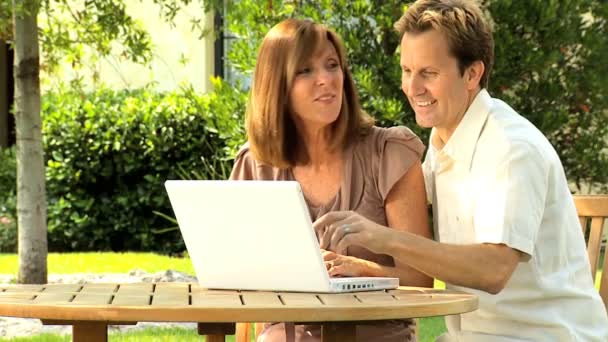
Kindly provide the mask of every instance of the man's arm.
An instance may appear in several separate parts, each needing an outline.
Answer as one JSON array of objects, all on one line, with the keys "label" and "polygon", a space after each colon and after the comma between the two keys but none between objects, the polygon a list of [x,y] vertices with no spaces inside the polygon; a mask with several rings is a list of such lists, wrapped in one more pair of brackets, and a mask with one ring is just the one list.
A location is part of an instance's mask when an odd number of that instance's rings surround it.
[{"label": "man's arm", "polygon": [[520,260],[522,253],[503,244],[491,244],[487,243],[460,245],[441,243],[407,232],[399,231],[379,225],[365,218],[354,212],[332,212],[325,215],[314,223],[316,229],[324,227],[326,232],[321,242],[321,248],[330,248],[338,253],[343,253],[348,246],[355,245],[363,246],[374,253],[391,255],[395,260],[395,264],[407,264],[411,267],[427,275],[452,284],[481,290],[494,294],[502,290],[510,278]]},{"label": "man's arm", "polygon": [[500,292],[505,286],[515,269],[522,253],[503,244],[481,244],[459,245],[440,243],[411,234],[397,234],[387,241],[386,252],[397,260],[408,263],[412,267],[430,276],[452,284],[481,290],[493,294]]},{"label": "man's arm", "polygon": [[[389,227],[397,231],[407,232],[430,239],[431,235],[429,227],[423,176],[420,162],[416,162],[396,183],[387,196],[385,208]],[[333,276],[341,275],[352,276],[368,276],[399,277],[401,285],[432,287],[433,279],[400,260],[394,259],[396,266],[385,266],[366,260],[336,254],[329,251],[324,253],[325,260],[329,262],[329,273]]]}]

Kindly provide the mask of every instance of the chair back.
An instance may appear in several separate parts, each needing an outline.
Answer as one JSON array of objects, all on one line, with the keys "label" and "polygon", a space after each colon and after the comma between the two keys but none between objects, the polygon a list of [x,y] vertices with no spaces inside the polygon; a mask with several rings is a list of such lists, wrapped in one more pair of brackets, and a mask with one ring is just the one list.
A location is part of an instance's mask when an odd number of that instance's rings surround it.
[{"label": "chair back", "polygon": [[[603,245],[603,231],[605,221],[608,216],[608,195],[575,195],[574,199],[584,236],[588,235],[587,248],[592,274],[593,280],[596,280],[598,268],[601,258],[601,253]],[[602,267],[603,271],[601,276],[599,293],[606,307],[608,308],[608,257],[604,257]]]}]

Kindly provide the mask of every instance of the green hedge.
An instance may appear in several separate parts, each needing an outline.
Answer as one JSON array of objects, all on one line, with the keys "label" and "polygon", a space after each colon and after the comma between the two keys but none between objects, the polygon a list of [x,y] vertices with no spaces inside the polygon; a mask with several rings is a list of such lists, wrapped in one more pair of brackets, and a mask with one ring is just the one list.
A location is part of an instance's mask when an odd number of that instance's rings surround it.
[{"label": "green hedge", "polygon": [[224,178],[230,167],[229,156],[236,145],[228,142],[232,127],[238,138],[239,129],[228,124],[240,125],[242,113],[236,108],[218,106],[213,97],[196,95],[191,89],[183,89],[173,93],[159,94],[147,89],[128,92],[120,92],[104,89],[88,95],[68,92],[46,96],[43,103],[43,124],[44,144],[47,155],[47,173],[49,246],[50,250],[152,250],[164,252],[183,251],[184,245],[178,230],[156,233],[174,224],[153,212],[173,215],[164,187],[164,180],[180,178]]},{"label": "green hedge", "polygon": [[[242,121],[244,96],[215,79],[216,93],[201,96],[187,88],[170,93],[162,94],[146,89],[131,91],[116,91],[104,89],[88,94],[71,91],[62,91],[44,96],[42,103],[43,140],[46,156],[46,176],[47,180],[49,247],[50,251],[93,250],[151,250],[168,253],[184,251],[181,236],[173,223],[155,212],[173,216],[164,186],[165,179],[196,178],[214,179],[227,177],[235,149],[243,142]],[[12,189],[0,188],[0,195],[14,193],[14,180],[8,180],[14,167],[0,168],[0,184],[12,184]],[[8,241],[2,246],[3,234],[0,230],[0,251],[10,249]],[[2,159],[14,161],[14,154],[4,153]],[[219,103],[218,98],[230,99],[231,103]]]}]

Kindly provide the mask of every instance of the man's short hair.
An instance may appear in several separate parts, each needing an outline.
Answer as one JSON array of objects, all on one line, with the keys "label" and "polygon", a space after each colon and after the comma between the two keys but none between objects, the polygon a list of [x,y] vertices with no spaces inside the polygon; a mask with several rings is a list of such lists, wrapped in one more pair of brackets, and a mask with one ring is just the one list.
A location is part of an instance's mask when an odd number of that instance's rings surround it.
[{"label": "man's short hair", "polygon": [[405,33],[421,33],[434,29],[444,34],[447,39],[450,51],[458,61],[461,74],[475,61],[482,61],[486,67],[480,81],[481,88],[487,88],[490,74],[494,61],[494,44],[491,27],[484,15],[479,4],[473,0],[419,0],[407,7],[406,11],[394,26],[402,38]]}]

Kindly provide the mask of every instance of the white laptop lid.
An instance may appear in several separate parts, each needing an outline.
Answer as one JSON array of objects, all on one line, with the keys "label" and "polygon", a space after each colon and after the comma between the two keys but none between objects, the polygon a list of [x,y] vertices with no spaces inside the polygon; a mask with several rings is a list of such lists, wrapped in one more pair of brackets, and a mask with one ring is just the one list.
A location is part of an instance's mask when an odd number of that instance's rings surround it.
[{"label": "white laptop lid", "polygon": [[[356,289],[343,284],[331,286],[300,186],[296,181],[170,181],[165,183],[168,194],[200,285],[208,288],[316,292],[331,292]],[[386,279],[375,288],[395,288],[399,281],[392,277],[387,284]],[[356,290],[372,290],[360,282]]]}]

